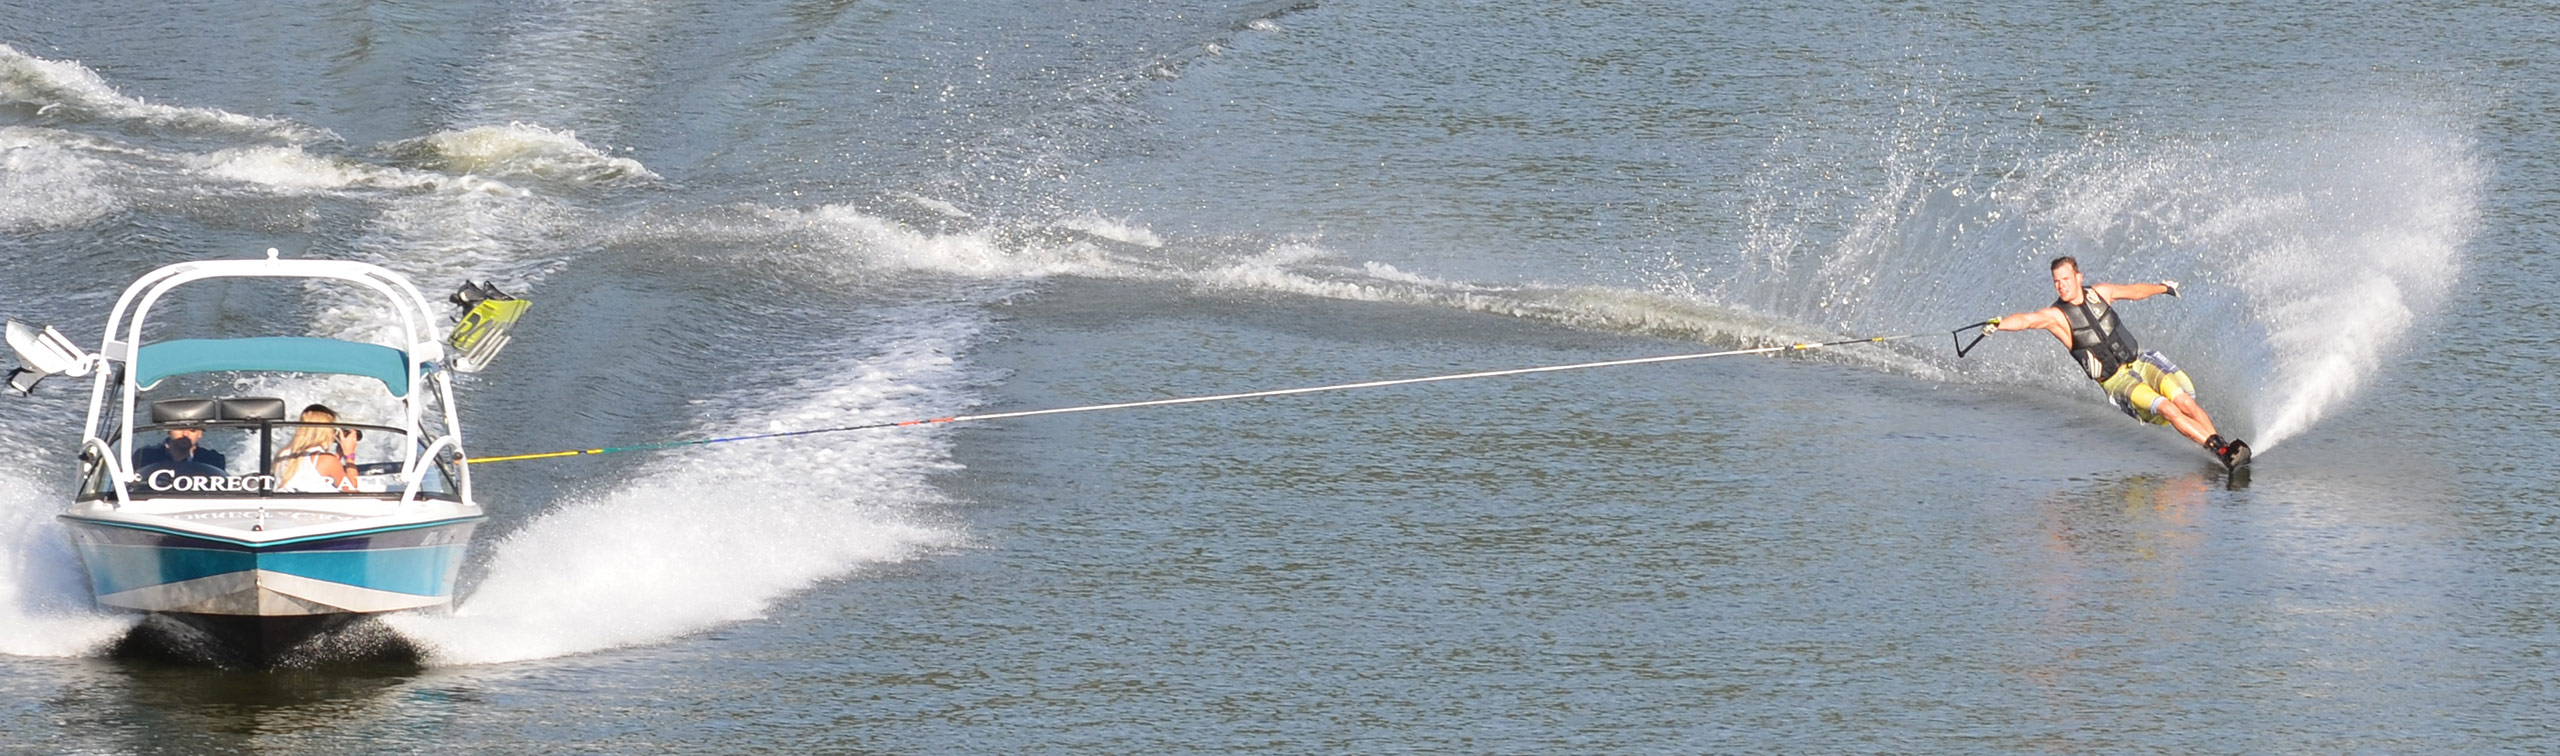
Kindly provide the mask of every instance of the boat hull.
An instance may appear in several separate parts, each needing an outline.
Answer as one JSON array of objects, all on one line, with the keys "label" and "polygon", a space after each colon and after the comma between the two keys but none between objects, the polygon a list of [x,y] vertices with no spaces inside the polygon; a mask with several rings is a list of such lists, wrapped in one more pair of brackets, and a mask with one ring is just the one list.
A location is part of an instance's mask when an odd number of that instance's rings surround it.
[{"label": "boat hull", "polygon": [[477,515],[436,518],[355,518],[291,527],[269,536],[263,525],[294,523],[293,511],[256,510],[259,523],[245,527],[237,516],[251,509],[143,516],[61,516],[100,604],[169,616],[255,658],[267,658],[371,614],[448,605],[473,531],[484,518]]},{"label": "boat hull", "polygon": [[380,623],[375,614],[330,614],[283,616],[220,615],[158,612],[150,614],[109,651],[119,658],[153,659],[226,668],[269,668],[344,663],[415,661],[419,650]]}]

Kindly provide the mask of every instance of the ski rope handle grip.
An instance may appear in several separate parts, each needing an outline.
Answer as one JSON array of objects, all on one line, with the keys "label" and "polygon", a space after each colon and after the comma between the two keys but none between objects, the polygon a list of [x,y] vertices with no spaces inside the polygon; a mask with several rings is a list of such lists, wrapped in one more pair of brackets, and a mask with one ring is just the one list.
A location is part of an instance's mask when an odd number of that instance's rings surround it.
[{"label": "ski rope handle grip", "polygon": [[[1969,352],[1991,334],[1989,330],[1981,330],[1988,326],[1994,326],[1999,322],[1997,318],[1961,326],[1951,331],[1951,339],[1955,344],[1956,351],[1960,359],[1965,357]],[[1967,331],[1974,331],[1975,335],[1969,342],[1963,338]]]}]

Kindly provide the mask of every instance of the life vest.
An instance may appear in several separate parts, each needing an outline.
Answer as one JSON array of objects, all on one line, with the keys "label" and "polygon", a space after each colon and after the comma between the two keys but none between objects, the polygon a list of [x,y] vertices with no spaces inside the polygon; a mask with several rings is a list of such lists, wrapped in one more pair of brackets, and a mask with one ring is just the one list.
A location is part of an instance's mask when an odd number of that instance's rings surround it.
[{"label": "life vest", "polygon": [[2084,287],[2082,304],[2075,305],[2058,298],[2054,304],[2065,315],[2072,332],[2071,353],[2081,364],[2093,380],[2102,382],[2113,375],[2121,366],[2138,358],[2138,346],[2133,336],[2124,330],[2110,305],[2092,289]]}]

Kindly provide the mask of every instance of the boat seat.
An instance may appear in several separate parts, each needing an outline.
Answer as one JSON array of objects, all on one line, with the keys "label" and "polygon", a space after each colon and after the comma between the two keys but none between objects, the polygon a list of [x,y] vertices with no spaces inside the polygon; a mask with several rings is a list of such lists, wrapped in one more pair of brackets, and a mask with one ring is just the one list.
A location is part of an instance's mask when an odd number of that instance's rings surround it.
[{"label": "boat seat", "polygon": [[150,418],[152,423],[199,423],[217,418],[217,401],[212,399],[189,398],[155,400],[151,405]]},{"label": "boat seat", "polygon": [[224,420],[285,420],[287,406],[284,400],[277,398],[250,397],[224,398],[219,401],[219,417]]}]

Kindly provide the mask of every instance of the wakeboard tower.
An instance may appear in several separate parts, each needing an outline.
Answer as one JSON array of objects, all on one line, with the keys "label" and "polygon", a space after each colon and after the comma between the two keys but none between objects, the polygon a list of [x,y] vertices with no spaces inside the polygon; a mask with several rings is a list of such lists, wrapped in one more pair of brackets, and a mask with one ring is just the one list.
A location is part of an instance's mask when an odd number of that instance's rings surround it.
[{"label": "wakeboard tower", "polygon": [[[191,261],[160,267],[129,285],[110,313],[99,351],[88,353],[55,330],[7,322],[7,341],[23,363],[7,380],[22,395],[48,375],[94,376],[79,452],[80,481],[62,521],[99,605],[144,613],[143,629],[169,635],[162,648],[215,664],[265,666],[300,658],[368,615],[449,605],[471,535],[486,516],[473,493],[450,376],[487,367],[528,305],[483,284],[468,284],[450,300],[463,308],[461,327],[441,340],[427,301],[405,277],[379,266],[355,261],[283,259],[271,248],[264,259]],[[199,281],[245,278],[320,280],[361,290],[391,328],[388,344],[303,336],[169,338],[185,328],[149,320],[165,293]],[[379,416],[308,420],[281,397],[218,395],[262,373],[361,377]],[[339,476],[324,477],[322,457],[338,462]]]}]

